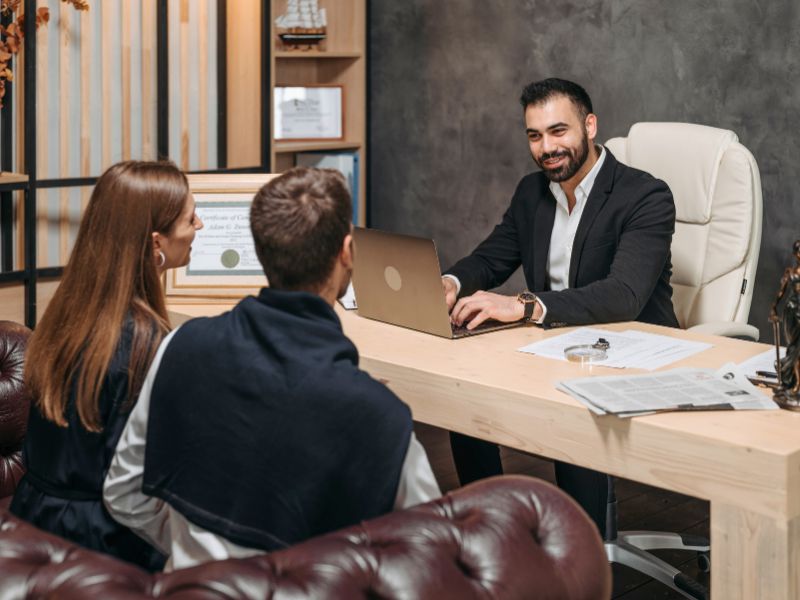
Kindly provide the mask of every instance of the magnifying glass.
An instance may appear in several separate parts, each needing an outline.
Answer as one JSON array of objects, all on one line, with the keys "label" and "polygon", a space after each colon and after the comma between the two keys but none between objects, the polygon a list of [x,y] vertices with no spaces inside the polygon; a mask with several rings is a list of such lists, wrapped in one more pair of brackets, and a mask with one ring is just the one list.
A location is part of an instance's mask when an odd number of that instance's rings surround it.
[{"label": "magnifying glass", "polygon": [[582,344],[569,346],[564,349],[564,353],[566,358],[569,362],[573,362],[581,364],[591,364],[605,360],[608,356],[607,352],[610,346],[609,342],[604,338],[600,338],[593,344]]}]

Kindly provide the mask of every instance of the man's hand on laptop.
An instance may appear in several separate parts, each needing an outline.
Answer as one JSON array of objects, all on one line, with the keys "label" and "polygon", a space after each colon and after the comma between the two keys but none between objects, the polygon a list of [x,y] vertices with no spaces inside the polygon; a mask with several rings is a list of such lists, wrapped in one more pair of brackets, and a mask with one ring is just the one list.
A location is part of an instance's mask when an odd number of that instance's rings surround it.
[{"label": "man's hand on laptop", "polygon": [[456,302],[458,291],[457,286],[453,279],[449,277],[442,277],[442,283],[444,290],[445,296],[448,312],[452,310]]},{"label": "man's hand on laptop", "polygon": [[[479,291],[472,295],[460,299],[455,305],[451,312],[451,322],[458,326],[467,323],[467,329],[471,330],[488,319],[492,319],[503,322],[514,322],[524,319],[524,305],[514,296],[507,296],[484,291]],[[541,308],[537,302],[534,313],[534,319],[541,315]]]}]

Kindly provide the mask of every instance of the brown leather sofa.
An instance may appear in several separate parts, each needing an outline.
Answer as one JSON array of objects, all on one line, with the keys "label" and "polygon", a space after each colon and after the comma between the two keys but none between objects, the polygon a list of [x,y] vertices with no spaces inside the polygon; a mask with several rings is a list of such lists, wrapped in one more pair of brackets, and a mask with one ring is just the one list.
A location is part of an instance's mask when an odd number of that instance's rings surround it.
[{"label": "brown leather sofa", "polygon": [[21,447],[26,429],[29,410],[29,400],[23,388],[23,368],[24,356],[31,330],[24,326],[10,321],[0,321],[0,508],[7,507],[12,494],[24,472],[21,454]]},{"label": "brown leather sofa", "polygon": [[[244,599],[468,599],[472,598],[582,600],[609,599],[612,579],[602,544],[593,524],[573,501],[550,484],[527,477],[501,477],[472,484],[431,503],[388,515],[263,556],[214,562],[170,573],[149,574],[134,566],[88,550],[40,530],[0,509],[0,600],[44,598],[73,599],[99,598]],[[21,385],[21,361],[27,335],[23,327],[0,321],[0,496],[11,493],[23,471],[18,448],[24,433],[28,403]]]}]

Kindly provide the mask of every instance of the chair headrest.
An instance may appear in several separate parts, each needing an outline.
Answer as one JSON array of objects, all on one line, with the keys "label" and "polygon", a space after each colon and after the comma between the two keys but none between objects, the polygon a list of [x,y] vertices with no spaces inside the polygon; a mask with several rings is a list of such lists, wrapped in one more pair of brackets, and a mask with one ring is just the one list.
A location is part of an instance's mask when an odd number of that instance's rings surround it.
[{"label": "chair headrest", "polygon": [[627,139],[627,156],[629,163],[665,181],[669,186],[675,199],[678,221],[701,224],[708,223],[711,218],[711,206],[715,191],[720,163],[723,155],[730,146],[738,142],[738,137],[731,131],[707,126],[684,123],[636,123],[630,129]]}]

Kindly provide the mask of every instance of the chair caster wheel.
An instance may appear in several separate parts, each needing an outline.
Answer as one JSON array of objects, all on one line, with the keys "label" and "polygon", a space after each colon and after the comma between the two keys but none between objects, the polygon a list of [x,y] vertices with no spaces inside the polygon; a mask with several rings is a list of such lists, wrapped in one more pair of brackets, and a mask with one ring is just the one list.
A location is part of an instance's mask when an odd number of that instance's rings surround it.
[{"label": "chair caster wheel", "polygon": [[711,564],[709,552],[698,552],[697,557],[697,564],[700,571],[704,573],[709,573],[711,568]]}]

